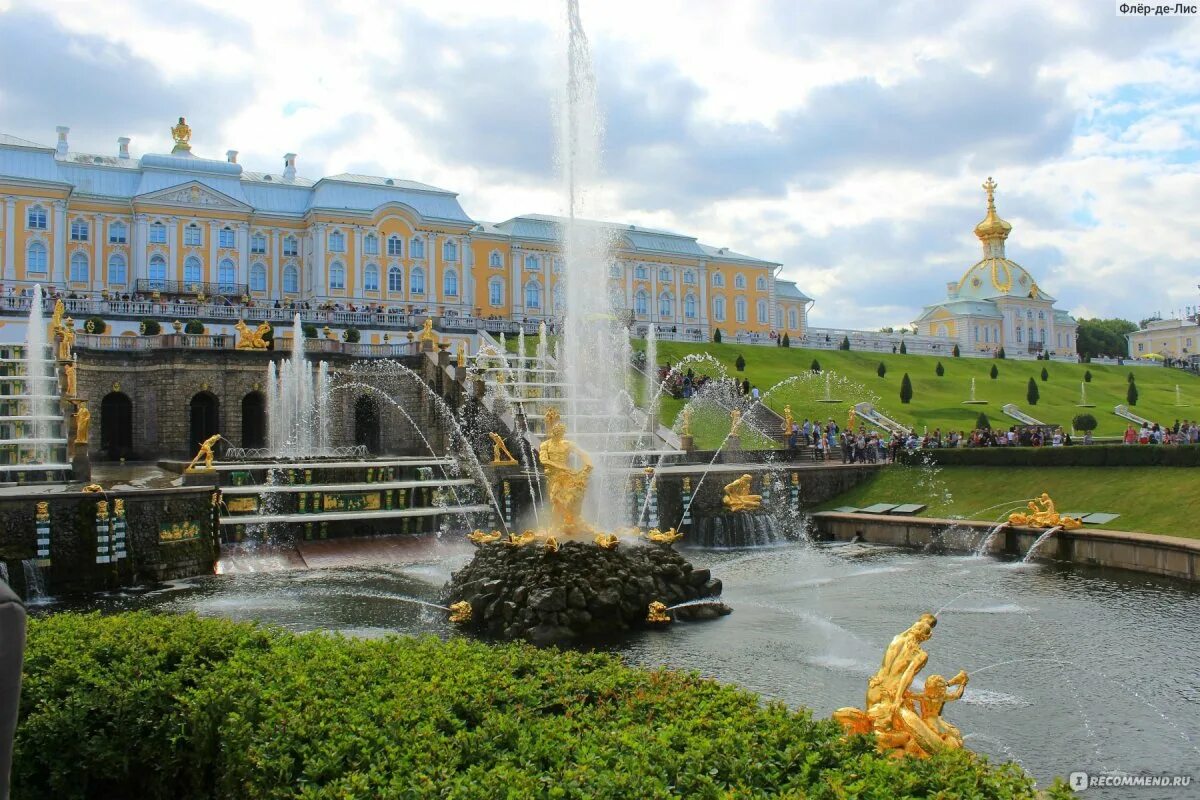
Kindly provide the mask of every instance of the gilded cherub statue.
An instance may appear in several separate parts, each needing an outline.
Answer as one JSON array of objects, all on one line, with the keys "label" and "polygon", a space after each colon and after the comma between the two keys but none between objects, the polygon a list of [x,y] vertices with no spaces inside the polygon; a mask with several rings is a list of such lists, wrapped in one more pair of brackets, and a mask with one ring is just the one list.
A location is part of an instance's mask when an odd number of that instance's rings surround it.
[{"label": "gilded cherub statue", "polygon": [[222,437],[218,434],[214,434],[203,441],[200,446],[200,449],[184,471],[189,472],[199,471],[196,466],[203,458],[205,470],[213,470],[214,448]]},{"label": "gilded cherub statue", "polygon": [[760,495],[750,493],[752,477],[750,474],[744,474],[725,486],[722,503],[726,509],[733,512],[752,511],[760,508],[762,499]]},{"label": "gilded cherub statue", "polygon": [[498,433],[492,432],[488,432],[493,444],[493,458],[491,462],[491,466],[509,466],[516,465],[518,462],[508,449],[502,437]]}]

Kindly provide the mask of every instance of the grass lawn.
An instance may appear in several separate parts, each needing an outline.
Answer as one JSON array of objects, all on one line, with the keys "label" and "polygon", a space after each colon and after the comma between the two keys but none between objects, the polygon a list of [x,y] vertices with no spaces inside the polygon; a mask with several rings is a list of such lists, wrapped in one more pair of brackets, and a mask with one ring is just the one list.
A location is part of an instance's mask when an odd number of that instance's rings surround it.
[{"label": "grass lawn", "polygon": [[[1007,427],[1016,423],[1001,412],[1001,406],[1011,402],[1043,422],[1068,426],[1078,412],[1093,413],[1099,424],[1096,436],[1117,436],[1125,430],[1125,421],[1113,414],[1113,406],[1126,403],[1127,375],[1133,372],[1139,393],[1136,414],[1161,422],[1200,417],[1200,379],[1193,374],[1160,367],[1123,367],[1051,362],[899,355],[849,351],[825,351],[730,344],[659,342],[658,361],[675,363],[689,354],[707,353],[722,363],[730,375],[747,379],[764,391],[779,382],[808,372],[813,359],[833,373],[834,397],[845,401],[835,405],[815,402],[824,395],[824,377],[804,377],[772,393],[765,402],[777,412],[790,403],[796,419],[832,417],[843,425],[852,403],[871,400],[882,412],[915,429],[972,430],[980,411],[986,413],[993,427]],[[914,391],[910,405],[899,401],[900,382],[907,371]],[[1096,408],[1077,408],[1085,371],[1091,371],[1092,381],[1087,384],[1087,398]],[[1027,383],[1031,376],[1036,380],[1041,398],[1035,407],[1026,402]],[[669,425],[682,406],[681,402],[663,402],[662,420]],[[969,398],[971,378],[975,378],[977,399],[988,401],[988,405],[962,405]],[[736,373],[733,365],[739,353],[746,359],[746,372]],[[1187,407],[1175,407],[1175,388],[1178,384]],[[711,365],[697,364],[692,368],[699,374],[716,372]],[[886,368],[885,378],[877,376],[877,366],[882,362]],[[988,375],[993,364],[1000,370],[997,380]],[[939,378],[934,369],[941,360],[945,374]],[[1044,366],[1050,375],[1046,382],[1039,378]]]},{"label": "grass lawn", "polygon": [[[1103,528],[1200,538],[1200,491],[1200,474],[1195,469],[1166,467],[945,467],[934,471],[921,467],[891,466],[855,488],[818,507],[820,511],[842,506],[864,507],[879,502],[924,502],[930,505],[920,516],[997,520],[1012,506],[1024,505],[1023,500],[1047,491],[1061,512],[1107,512],[1121,515]],[[982,512],[984,508],[1009,500],[1015,502]]]}]

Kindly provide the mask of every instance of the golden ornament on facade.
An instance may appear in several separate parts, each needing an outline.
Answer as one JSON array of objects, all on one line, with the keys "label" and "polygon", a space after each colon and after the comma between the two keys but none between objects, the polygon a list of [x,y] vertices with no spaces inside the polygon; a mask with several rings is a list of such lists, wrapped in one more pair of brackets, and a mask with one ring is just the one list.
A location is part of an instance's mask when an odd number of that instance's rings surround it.
[{"label": "golden ornament on facade", "polygon": [[104,500],[99,500],[97,504],[96,516],[100,518],[107,518],[109,513],[108,506],[108,502]]},{"label": "golden ornament on facade", "polygon": [[185,118],[182,116],[178,118],[178,123],[170,129],[174,142],[173,152],[191,152],[190,141],[192,133],[190,126],[187,125]]},{"label": "golden ornament on facade", "polygon": [[244,320],[239,320],[234,327],[238,334],[238,340],[234,349],[245,349],[262,350],[267,349],[269,343],[266,337],[271,333],[271,325],[265,321],[261,323],[252,331]]},{"label": "golden ornament on facade", "polygon": [[47,501],[41,501],[36,504],[36,520],[39,522],[45,522],[49,520],[49,509]]},{"label": "golden ornament on facade", "polygon": [[115,381],[112,383],[111,390],[113,392],[121,392],[121,384],[119,381]]},{"label": "golden ornament on facade", "polygon": [[124,500],[119,498],[114,500],[113,515],[117,517],[122,517],[125,515]]},{"label": "golden ornament on facade", "polygon": [[752,478],[751,474],[744,474],[725,486],[722,504],[728,510],[734,512],[758,510],[761,506],[762,499],[761,495],[751,494],[750,491]]}]

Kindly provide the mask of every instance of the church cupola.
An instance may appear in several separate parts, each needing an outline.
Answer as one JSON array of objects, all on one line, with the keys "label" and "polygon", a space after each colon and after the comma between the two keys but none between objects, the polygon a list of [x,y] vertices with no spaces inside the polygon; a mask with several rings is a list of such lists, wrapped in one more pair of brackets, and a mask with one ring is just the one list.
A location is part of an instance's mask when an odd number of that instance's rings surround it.
[{"label": "church cupola", "polygon": [[1012,229],[1011,224],[999,217],[996,211],[994,200],[994,193],[997,185],[990,176],[982,186],[985,190],[987,195],[987,215],[974,229],[983,246],[984,258],[1005,258],[1005,241]]}]

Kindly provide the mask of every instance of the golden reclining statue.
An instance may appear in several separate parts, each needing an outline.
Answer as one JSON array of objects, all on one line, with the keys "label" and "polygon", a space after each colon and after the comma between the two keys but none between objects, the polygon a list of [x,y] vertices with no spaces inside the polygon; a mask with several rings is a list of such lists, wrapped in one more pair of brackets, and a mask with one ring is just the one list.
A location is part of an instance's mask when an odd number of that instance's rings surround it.
[{"label": "golden reclining statue", "polygon": [[1082,527],[1082,519],[1059,515],[1056,510],[1055,505],[1047,493],[1043,492],[1040,497],[1028,503],[1029,513],[1014,513],[1009,515],[1009,523],[1017,526],[1044,528],[1061,527],[1068,530]]},{"label": "golden reclining statue", "polygon": [[744,474],[724,487],[724,494],[722,502],[725,508],[734,512],[758,510],[761,506],[762,500],[761,495],[751,494],[750,491],[752,476],[748,474]]}]

